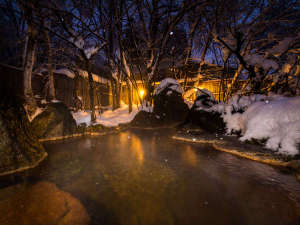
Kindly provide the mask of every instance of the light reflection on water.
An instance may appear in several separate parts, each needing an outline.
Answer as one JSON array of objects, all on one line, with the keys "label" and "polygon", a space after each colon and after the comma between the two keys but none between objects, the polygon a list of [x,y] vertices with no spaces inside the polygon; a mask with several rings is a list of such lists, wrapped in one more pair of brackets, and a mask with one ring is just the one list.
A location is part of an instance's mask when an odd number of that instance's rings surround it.
[{"label": "light reflection on water", "polygon": [[76,139],[59,143],[47,144],[49,158],[35,179],[45,179],[55,183],[63,190],[69,192],[83,203],[92,219],[92,224],[107,224],[142,225],[173,224],[272,224],[300,224],[300,185],[292,175],[283,174],[273,167],[238,158],[229,154],[216,151],[208,145],[193,145],[177,142],[168,138],[168,129],[160,132],[140,131],[129,131],[114,135],[104,137]]},{"label": "light reflection on water", "polygon": [[191,146],[189,145],[187,145],[182,152],[182,159],[188,164],[192,166],[196,166],[197,164],[197,156],[195,152],[193,151]]}]

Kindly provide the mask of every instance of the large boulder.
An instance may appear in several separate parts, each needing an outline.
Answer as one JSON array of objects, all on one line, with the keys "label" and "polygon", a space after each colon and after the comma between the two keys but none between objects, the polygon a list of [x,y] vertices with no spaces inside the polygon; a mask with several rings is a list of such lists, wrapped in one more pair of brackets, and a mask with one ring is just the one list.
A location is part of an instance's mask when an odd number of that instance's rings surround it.
[{"label": "large boulder", "polygon": [[48,138],[59,137],[63,136],[70,135],[76,132],[77,127],[76,122],[73,117],[69,110],[65,104],[61,102],[56,102],[54,103],[49,103],[43,112],[34,118],[32,124],[34,131],[38,134],[39,138]]},{"label": "large boulder", "polygon": [[0,201],[0,210],[1,214],[0,221],[0,225],[55,225],[53,224],[62,225],[86,225],[90,224],[90,219],[85,209],[81,203],[69,193],[58,189],[56,185],[49,182],[44,181],[31,185],[18,185],[9,187],[1,190],[0,196],[2,201]]},{"label": "large boulder", "polygon": [[197,97],[189,113],[186,123],[190,123],[198,126],[204,130],[209,132],[212,133],[225,133],[225,124],[221,115],[214,106],[216,106],[217,102],[212,94],[212,93],[205,89],[200,90],[200,88],[197,92]]},{"label": "large boulder", "polygon": [[154,95],[154,104],[153,113],[155,117],[165,124],[179,123],[184,122],[187,116],[189,111],[189,107],[184,101],[182,94],[182,89],[179,83],[175,80],[171,78],[167,78],[162,80],[159,85],[156,89]]},{"label": "large boulder", "polygon": [[131,122],[130,125],[134,127],[156,127],[161,126],[161,122],[158,118],[157,119],[153,113],[144,111],[139,111]]},{"label": "large boulder", "polygon": [[25,109],[24,109],[22,100],[16,98],[12,98],[7,97],[2,99],[0,103],[0,176],[35,167],[37,165],[47,156],[47,154],[38,139],[34,132],[32,131],[32,127],[28,119]]}]

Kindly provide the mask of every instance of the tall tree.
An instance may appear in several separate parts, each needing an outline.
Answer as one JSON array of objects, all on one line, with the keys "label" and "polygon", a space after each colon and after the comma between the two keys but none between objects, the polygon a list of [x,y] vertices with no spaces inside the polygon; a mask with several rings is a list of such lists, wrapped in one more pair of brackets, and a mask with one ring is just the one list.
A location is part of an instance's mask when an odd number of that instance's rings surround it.
[{"label": "tall tree", "polygon": [[35,12],[34,9],[35,5],[37,2],[33,0],[25,1],[19,0],[18,2],[20,7],[24,13],[24,16],[26,20],[27,26],[26,42],[25,44],[23,62],[23,70],[24,68],[23,76],[24,94],[27,112],[31,115],[35,112],[36,108],[36,103],[33,95],[32,88],[32,74],[35,58],[37,47],[37,35],[38,37],[37,29],[34,23]]}]

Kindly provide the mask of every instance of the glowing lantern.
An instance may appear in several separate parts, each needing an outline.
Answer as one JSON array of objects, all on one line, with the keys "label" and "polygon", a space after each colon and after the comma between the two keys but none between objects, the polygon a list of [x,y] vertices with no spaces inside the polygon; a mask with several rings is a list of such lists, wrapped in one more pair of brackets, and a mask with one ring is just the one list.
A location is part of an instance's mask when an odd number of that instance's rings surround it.
[{"label": "glowing lantern", "polygon": [[140,97],[143,98],[143,97],[145,93],[146,92],[142,89],[140,89],[139,92]]}]

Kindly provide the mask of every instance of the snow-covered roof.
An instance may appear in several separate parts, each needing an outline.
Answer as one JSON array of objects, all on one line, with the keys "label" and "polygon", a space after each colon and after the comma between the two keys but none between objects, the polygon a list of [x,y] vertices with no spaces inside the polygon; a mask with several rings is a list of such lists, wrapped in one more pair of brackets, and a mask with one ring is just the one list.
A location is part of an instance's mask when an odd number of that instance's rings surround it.
[{"label": "snow-covered roof", "polygon": [[[59,68],[61,69],[56,69],[53,71],[55,74],[59,74],[64,75],[72,79],[76,78],[75,77],[75,73],[73,71],[66,68]],[[99,76],[99,75],[92,73],[93,79],[93,81],[98,83],[107,84],[109,83],[109,80],[105,78]],[[78,70],[80,76],[85,77],[83,78],[88,78],[88,74],[87,71],[82,70]],[[35,73],[40,75],[44,72],[48,72],[49,71],[45,68],[41,68]]]},{"label": "snow-covered roof", "polygon": [[[109,83],[109,80],[105,78],[101,77],[100,76],[93,73],[92,72],[93,79],[94,81],[100,83],[105,84]],[[88,74],[87,71],[81,70],[79,70],[79,75],[83,77],[88,78]]]},{"label": "snow-covered roof", "polygon": [[54,73],[61,74],[65,75],[72,79],[75,78],[75,75],[72,71],[65,68],[61,68],[63,69],[58,69],[54,70]]}]

